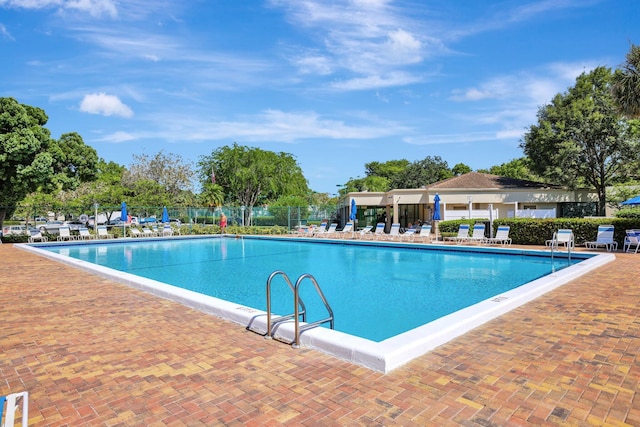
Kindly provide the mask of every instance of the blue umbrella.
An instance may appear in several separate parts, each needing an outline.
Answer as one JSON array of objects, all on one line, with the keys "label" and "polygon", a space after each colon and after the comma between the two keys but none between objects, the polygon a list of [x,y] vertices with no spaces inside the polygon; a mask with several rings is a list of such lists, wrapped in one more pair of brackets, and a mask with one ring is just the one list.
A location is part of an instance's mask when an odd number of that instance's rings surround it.
[{"label": "blue umbrella", "polygon": [[126,234],[125,225],[128,219],[127,208],[126,202],[123,201],[121,205],[121,219],[123,226],[123,237],[126,237]]},{"label": "blue umbrella", "polygon": [[165,223],[169,223],[169,215],[166,207],[163,208],[162,217],[162,222]]},{"label": "blue umbrella", "polygon": [[121,205],[121,218],[120,218],[122,222],[126,222],[128,218],[126,201],[125,203],[124,200]]},{"label": "blue umbrella", "polygon": [[621,203],[623,205],[640,205],[640,195],[638,196],[636,196]]},{"label": "blue umbrella", "polygon": [[437,192],[434,198],[434,208],[432,220],[437,221],[441,220],[440,211],[440,198]]},{"label": "blue umbrella", "polygon": [[351,202],[351,210],[349,218],[351,221],[355,221],[356,218],[357,208],[355,199],[352,199]]}]

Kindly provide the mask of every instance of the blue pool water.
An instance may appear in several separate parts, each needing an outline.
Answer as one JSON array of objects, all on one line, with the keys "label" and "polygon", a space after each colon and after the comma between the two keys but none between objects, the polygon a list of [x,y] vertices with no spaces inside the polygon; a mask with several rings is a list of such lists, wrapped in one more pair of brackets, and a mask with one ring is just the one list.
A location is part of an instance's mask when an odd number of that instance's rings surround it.
[{"label": "blue pool water", "polygon": [[[261,310],[266,310],[266,280],[273,271],[282,270],[294,281],[307,272],[315,277],[332,307],[335,317],[335,330],[376,341],[381,341],[526,283],[571,264],[566,258],[556,258],[553,265],[550,257],[443,250],[370,246],[302,241],[287,239],[254,239],[209,238],[205,239],[172,239],[84,245],[48,246],[43,249],[190,290]],[[276,314],[293,313],[293,296],[282,278],[278,276],[272,284],[272,309]],[[309,322],[326,317],[326,311],[315,294],[312,282],[301,285],[301,295],[307,307]]]}]

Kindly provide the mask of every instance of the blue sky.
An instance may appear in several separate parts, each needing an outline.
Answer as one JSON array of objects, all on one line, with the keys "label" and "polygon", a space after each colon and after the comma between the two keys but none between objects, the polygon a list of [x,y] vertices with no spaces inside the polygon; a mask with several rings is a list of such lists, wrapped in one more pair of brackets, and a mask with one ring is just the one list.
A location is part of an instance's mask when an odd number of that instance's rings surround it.
[{"label": "blue sky", "polygon": [[173,153],[193,162],[224,145],[239,144],[294,155],[314,191],[333,193],[350,178],[365,176],[364,166],[366,162],[405,159],[413,161],[439,155],[452,167],[461,161],[473,169],[486,168],[523,156],[519,144],[527,127],[535,123],[538,108],[573,84],[579,74],[602,64],[614,68],[622,64],[631,44],[640,44],[640,3],[636,0],[535,0],[531,1],[419,0],[0,0],[0,52],[2,58],[0,96],[16,98],[19,102],[43,108],[49,116],[48,127],[56,139],[65,132],[77,132],[105,159],[129,166],[133,154]]}]

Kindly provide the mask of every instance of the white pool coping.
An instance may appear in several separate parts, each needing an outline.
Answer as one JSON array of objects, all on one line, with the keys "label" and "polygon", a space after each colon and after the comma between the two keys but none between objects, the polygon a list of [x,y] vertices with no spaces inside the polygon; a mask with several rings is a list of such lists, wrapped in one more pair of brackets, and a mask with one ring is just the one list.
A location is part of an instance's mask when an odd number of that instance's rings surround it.
[{"label": "white pool coping", "polygon": [[[314,328],[303,332],[300,336],[301,347],[310,348],[379,372],[387,373],[401,366],[439,346],[481,325],[603,265],[614,260],[616,255],[609,253],[582,253],[594,256],[576,264],[438,319],[426,324],[380,342],[376,342],[326,328]],[[266,312],[156,281],[40,249],[43,244],[21,244],[17,247],[155,295],[242,325],[255,332],[266,334]],[[483,251],[548,256],[549,251],[515,249],[467,247],[431,244],[428,248],[472,252]],[[287,342],[294,342],[294,321],[285,321],[276,326],[274,335],[277,339]],[[123,243],[123,238],[105,241],[71,242],[76,244],[103,243]],[[364,242],[332,240],[335,244],[362,244]],[[425,245],[399,243],[394,245],[425,248]],[[127,239],[127,241],[149,241],[154,239]],[[70,245],[69,241],[60,243]],[[364,244],[380,244],[368,242]]]}]

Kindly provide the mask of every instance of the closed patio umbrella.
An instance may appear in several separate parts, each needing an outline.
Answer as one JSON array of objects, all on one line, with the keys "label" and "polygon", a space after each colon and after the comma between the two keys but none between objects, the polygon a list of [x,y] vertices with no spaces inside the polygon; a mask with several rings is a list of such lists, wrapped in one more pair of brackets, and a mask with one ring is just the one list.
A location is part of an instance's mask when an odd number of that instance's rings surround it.
[{"label": "closed patio umbrella", "polygon": [[168,211],[166,207],[166,206],[163,208],[162,217],[161,219],[163,223],[169,223],[169,216]]},{"label": "closed patio umbrella", "polygon": [[440,209],[440,198],[437,192],[434,198],[434,208],[432,220],[437,221],[441,220]]},{"label": "closed patio umbrella", "polygon": [[126,202],[123,201],[121,204],[121,218],[120,218],[123,224],[123,237],[126,237],[125,226],[126,223],[128,219],[127,208]]},{"label": "closed patio umbrella", "polygon": [[349,217],[350,221],[355,221],[357,212],[357,208],[355,199],[352,199],[351,202],[351,208],[350,215]]},{"label": "closed patio umbrella", "polygon": [[436,193],[434,199],[434,209],[432,219],[434,223],[434,231],[436,238],[436,242],[438,239],[439,229],[439,225],[438,221],[442,220],[441,219],[440,210],[440,198],[438,194],[439,193]]}]

